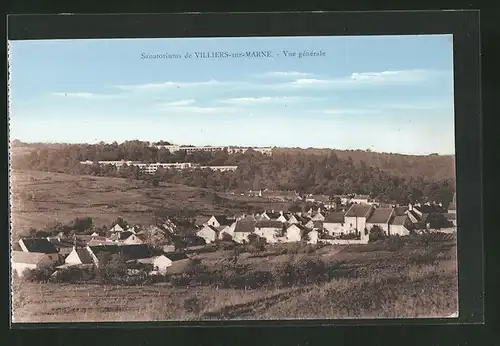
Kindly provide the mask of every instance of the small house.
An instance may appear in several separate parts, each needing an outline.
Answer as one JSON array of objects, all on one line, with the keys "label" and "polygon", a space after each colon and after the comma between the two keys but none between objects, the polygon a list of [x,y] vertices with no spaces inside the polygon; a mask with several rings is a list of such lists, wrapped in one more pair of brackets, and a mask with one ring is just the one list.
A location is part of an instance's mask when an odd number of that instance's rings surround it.
[{"label": "small house", "polygon": [[289,213],[285,213],[282,211],[279,212],[280,216],[275,220],[283,223],[289,222],[288,221],[291,216]]},{"label": "small house", "polygon": [[317,244],[319,240],[319,231],[317,230],[312,230],[307,233],[308,235],[308,241],[306,241],[310,244]]},{"label": "small house", "polygon": [[238,243],[244,243],[248,242],[248,236],[251,234],[255,232],[255,228],[256,222],[253,218],[248,218],[239,221],[236,223],[234,233],[233,240]]},{"label": "small house", "polygon": [[111,233],[124,232],[125,230],[118,224],[114,225],[109,231]]},{"label": "small house", "polygon": [[257,221],[255,224],[255,233],[261,237],[265,238],[267,243],[277,243],[277,238],[281,236],[283,231],[283,223],[279,221],[262,220],[264,221]]},{"label": "small house", "polygon": [[25,238],[19,240],[19,244],[21,248],[24,252],[32,252],[50,254],[57,254],[58,252],[57,248],[48,240],[45,238]]},{"label": "small house", "polygon": [[287,228],[285,234],[287,243],[288,242],[294,242],[301,241],[303,236],[310,231],[305,227],[301,225],[296,224],[292,224]]},{"label": "small house", "polygon": [[173,261],[166,256],[164,255],[158,255],[160,256],[149,257],[151,258],[138,259],[137,261],[138,263],[147,264],[151,264],[153,269],[153,272],[163,275],[167,273],[168,268],[172,265]]},{"label": "small house", "polygon": [[215,242],[219,237],[220,231],[217,226],[214,226],[210,224],[208,224],[205,226],[200,230],[196,233],[197,236],[202,238],[205,240],[206,244],[209,244]]},{"label": "small house", "polygon": [[229,226],[236,220],[225,217],[227,216],[220,215],[218,216],[211,216],[207,222],[204,224],[207,226],[218,227],[225,226]]},{"label": "small house", "polygon": [[124,245],[125,244],[143,244],[143,242],[137,234],[130,232],[128,237],[125,237],[127,238],[123,240]]},{"label": "small house", "polygon": [[235,222],[230,226],[221,227],[220,229],[218,238],[221,240],[227,239],[231,239],[232,240],[234,236],[234,232],[236,224],[236,222]]},{"label": "small house", "polygon": [[106,255],[110,256],[113,255],[121,255],[126,262],[133,261],[140,259],[148,258],[152,257],[151,252],[148,246],[144,244],[135,244],[129,245],[125,244],[121,245],[115,244],[113,245],[103,245],[87,246],[87,250],[90,254],[96,266],[99,266],[99,261],[101,256]]},{"label": "small house", "polygon": [[398,216],[393,216],[393,217],[390,222],[389,229],[389,235],[396,235],[405,236],[410,234],[410,230],[412,226],[411,222],[408,216],[409,215],[396,215]]},{"label": "small house", "polygon": [[12,251],[11,264],[13,272],[19,276],[22,276],[24,271],[27,269],[31,270],[38,269],[42,269],[46,268],[55,267],[59,262],[59,257],[52,256],[49,254],[38,252]]},{"label": "small house", "polygon": [[67,256],[65,260],[65,264],[70,265],[76,265],[87,264],[85,265],[95,264],[91,254],[90,253],[87,247],[83,248],[81,248],[73,247],[73,249],[71,253]]},{"label": "small house", "polygon": [[325,216],[321,211],[321,209],[318,209],[317,213],[310,219],[313,221],[323,221],[325,220]]},{"label": "small house", "polygon": [[292,224],[297,224],[301,223],[300,219],[301,219],[299,215],[294,214],[290,214],[290,216],[287,221],[287,223]]},{"label": "small house", "polygon": [[374,206],[367,204],[353,204],[347,211],[345,215],[345,226],[346,233],[356,233],[360,232],[363,234],[366,227],[366,223],[368,218],[374,210]]},{"label": "small house", "polygon": [[323,225],[324,230],[331,236],[336,236],[341,234],[345,232],[344,225],[345,221],[345,217],[343,212],[333,212],[328,214],[325,218]]},{"label": "small house", "polygon": [[375,226],[379,227],[383,230],[386,235],[389,235],[389,223],[392,217],[394,212],[393,208],[375,208],[366,221],[366,227],[369,231]]}]

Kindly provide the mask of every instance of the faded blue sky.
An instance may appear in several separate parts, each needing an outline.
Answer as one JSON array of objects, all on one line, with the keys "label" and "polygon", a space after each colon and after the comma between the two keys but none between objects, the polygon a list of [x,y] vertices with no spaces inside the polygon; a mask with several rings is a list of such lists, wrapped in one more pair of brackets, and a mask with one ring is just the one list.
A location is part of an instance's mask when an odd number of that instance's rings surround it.
[{"label": "faded blue sky", "polygon": [[[154,141],[164,139],[178,144],[219,145],[291,146],[348,149],[370,149],[376,151],[421,154],[435,153],[454,154],[452,38],[447,35],[426,36],[258,38],[91,40],[10,41],[10,110],[11,138],[29,142],[106,142],[136,139]],[[141,53],[155,54],[164,53],[184,55],[189,52],[245,52],[255,50],[272,50],[274,58],[200,59],[141,59]],[[325,52],[325,57],[288,58],[283,56],[282,50],[298,52],[315,50]]]}]

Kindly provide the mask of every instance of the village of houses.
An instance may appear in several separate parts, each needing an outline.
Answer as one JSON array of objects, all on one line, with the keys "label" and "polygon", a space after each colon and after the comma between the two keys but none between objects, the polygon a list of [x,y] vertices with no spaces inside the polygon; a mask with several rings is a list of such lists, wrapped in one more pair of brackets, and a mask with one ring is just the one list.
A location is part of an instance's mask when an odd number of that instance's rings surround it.
[{"label": "village of houses", "polygon": [[[213,246],[219,242],[228,241],[239,244],[249,243],[252,236],[264,239],[267,244],[302,242],[310,244],[368,244],[371,230],[376,228],[387,236],[406,236],[412,233],[433,232],[456,233],[456,199],[455,195],[447,210],[443,210],[442,206],[432,204],[386,205],[370,200],[369,196],[357,195],[328,197],[308,195],[303,199],[309,202],[314,201],[323,207],[312,208],[306,212],[293,213],[273,210],[251,215],[209,215],[195,225],[193,232],[204,245],[193,246],[190,250]],[[162,251],[153,253],[144,240],[153,230],[175,234],[176,225],[168,219],[162,226],[153,225],[148,228],[134,227],[124,228],[117,224],[104,234],[78,235],[66,240],[62,234],[44,238],[24,238],[19,240],[19,250],[12,250],[12,269],[15,274],[22,276],[26,269],[54,268],[54,273],[65,268],[88,268],[99,267],[100,253],[121,254],[129,265],[148,264],[152,274],[166,274],[181,271],[197,252],[177,249],[173,243],[164,245]],[[433,230],[429,221],[430,216],[436,216],[447,221],[448,227]],[[259,190],[258,195],[265,195],[270,199],[288,199],[287,193],[263,192]]]}]

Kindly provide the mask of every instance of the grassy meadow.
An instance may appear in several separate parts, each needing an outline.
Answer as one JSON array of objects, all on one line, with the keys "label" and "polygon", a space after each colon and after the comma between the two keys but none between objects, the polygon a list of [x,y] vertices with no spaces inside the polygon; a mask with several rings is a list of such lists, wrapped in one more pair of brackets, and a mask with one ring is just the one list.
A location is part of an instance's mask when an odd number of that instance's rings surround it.
[{"label": "grassy meadow", "polygon": [[152,187],[141,181],[135,181],[119,178],[73,175],[58,173],[35,171],[18,171],[14,170],[11,175],[12,227],[15,234],[24,234],[31,227],[38,229],[45,227],[49,223],[55,221],[66,223],[78,217],[92,217],[95,226],[108,225],[119,216],[134,224],[150,224],[153,220],[153,213],[159,208],[166,208],[172,210],[188,210],[194,212],[198,215],[210,215],[227,211],[234,212],[244,211],[249,204],[263,208],[280,210],[286,205],[278,203],[269,203],[257,197],[240,196],[222,193],[216,193],[212,190],[173,184],[162,184],[157,187]]},{"label": "grassy meadow", "polygon": [[[284,255],[270,247],[263,252],[239,254],[238,263],[245,268],[242,277],[253,277],[258,273],[269,273],[270,279],[255,289],[248,286],[228,288],[222,285],[191,281],[181,285],[170,282],[136,286],[101,285],[88,283],[72,284],[48,283],[15,283],[13,289],[13,322],[61,322],[191,320],[266,319],[302,319],[446,317],[455,314],[458,310],[457,292],[456,239],[454,235],[431,235],[386,240],[366,245],[325,246],[308,253]],[[280,284],[274,279],[277,269],[284,264],[308,259],[322,262],[330,269],[326,279]],[[208,276],[215,274],[234,255],[230,250],[198,254]]]}]

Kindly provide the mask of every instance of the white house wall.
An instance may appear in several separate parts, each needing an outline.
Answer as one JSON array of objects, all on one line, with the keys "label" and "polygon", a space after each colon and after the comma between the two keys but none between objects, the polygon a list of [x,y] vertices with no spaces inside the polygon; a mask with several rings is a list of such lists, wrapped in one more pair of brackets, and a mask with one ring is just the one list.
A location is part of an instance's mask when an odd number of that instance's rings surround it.
[{"label": "white house wall", "polygon": [[276,243],[277,241],[277,233],[281,230],[274,228],[262,228],[258,229],[258,227],[255,231],[255,233],[261,237],[263,237],[266,239],[267,243]]},{"label": "white house wall", "polygon": [[379,226],[384,232],[387,235],[389,235],[389,224],[387,223],[367,223],[366,226],[369,231],[375,226]]},{"label": "white house wall", "polygon": [[366,226],[366,218],[364,217],[347,217],[346,215],[345,220],[345,228],[348,233],[354,233],[354,232],[356,228],[359,232],[363,232]]},{"label": "white house wall", "polygon": [[248,235],[252,234],[248,232],[234,232],[233,240],[238,243],[248,242]]},{"label": "white house wall", "polygon": [[330,223],[325,222],[323,225],[324,231],[325,229],[327,233],[332,236],[340,234],[344,232],[346,232],[345,229],[344,225],[340,223]]},{"label": "white house wall", "polygon": [[309,237],[308,243],[311,244],[317,244],[319,239],[319,235],[318,231],[312,231],[308,233]]},{"label": "white house wall", "polygon": [[207,227],[204,228],[197,232],[197,236],[198,236],[204,239],[207,244],[210,243],[214,242],[216,239],[216,232],[211,229]]},{"label": "white house wall", "polygon": [[12,263],[12,269],[18,276],[22,276],[23,275],[25,270],[28,269],[32,270],[37,268],[37,265],[35,264],[17,263]]},{"label": "white house wall", "polygon": [[73,248],[73,251],[66,257],[65,262],[67,264],[75,265],[80,264],[82,264],[81,260],[78,255],[77,253]]},{"label": "white house wall", "polygon": [[410,231],[403,225],[390,225],[389,229],[390,231],[389,235],[396,235],[405,236],[410,234]]},{"label": "white house wall", "polygon": [[125,239],[124,243],[127,244],[143,244],[143,243],[137,236],[133,235],[131,235],[131,236],[126,239]]},{"label": "white house wall", "polygon": [[167,268],[171,266],[172,266],[172,261],[168,258],[165,256],[159,256],[159,257],[155,259],[153,263],[154,269],[158,271],[160,274],[164,274],[167,272]]},{"label": "white house wall", "polygon": [[207,225],[210,225],[214,227],[220,227],[220,223],[216,220],[216,218],[212,216],[209,220],[208,219]]},{"label": "white house wall", "polygon": [[301,239],[301,229],[293,225],[286,230],[286,237],[288,242],[293,242],[302,240]]}]

